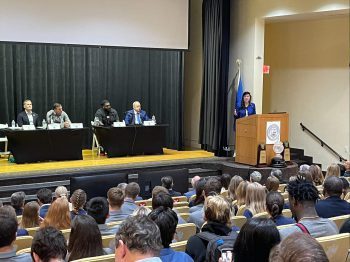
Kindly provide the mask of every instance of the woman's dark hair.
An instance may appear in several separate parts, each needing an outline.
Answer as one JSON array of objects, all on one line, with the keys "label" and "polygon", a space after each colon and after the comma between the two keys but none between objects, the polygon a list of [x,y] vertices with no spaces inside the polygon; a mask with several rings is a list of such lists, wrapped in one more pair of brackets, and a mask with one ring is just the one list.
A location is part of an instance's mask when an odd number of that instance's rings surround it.
[{"label": "woman's dark hair", "polygon": [[69,239],[68,251],[70,254],[68,262],[71,261],[83,258],[104,255],[105,253],[103,249],[102,241],[102,237],[100,231],[96,222],[93,218],[87,215],[80,215],[76,216],[72,223],[71,231]]},{"label": "woman's dark hair", "polygon": [[275,220],[277,216],[282,214],[283,207],[284,205],[284,201],[283,197],[280,193],[275,191],[272,191],[268,193],[266,199],[266,205],[268,213],[270,214],[273,221],[275,222]]},{"label": "woman's dark hair", "polygon": [[193,203],[193,206],[200,205],[198,204],[203,204],[205,199],[204,198],[203,192],[205,184],[206,184],[206,180],[205,178],[201,178],[196,184],[196,197]]},{"label": "woman's dark hair", "polygon": [[269,260],[269,254],[271,249],[280,242],[280,235],[278,230],[276,226],[272,220],[264,218],[252,218],[247,221],[242,227],[234,245],[234,261],[259,261],[263,262]]},{"label": "woman's dark hair", "polygon": [[244,97],[245,95],[249,95],[250,97],[249,104],[251,104],[252,97],[250,93],[250,92],[247,91],[243,93],[241,101],[241,108],[245,108]]},{"label": "woman's dark hair", "polygon": [[220,178],[223,189],[224,187],[227,191],[231,180],[231,175],[226,173],[225,173],[223,174],[222,174]]}]

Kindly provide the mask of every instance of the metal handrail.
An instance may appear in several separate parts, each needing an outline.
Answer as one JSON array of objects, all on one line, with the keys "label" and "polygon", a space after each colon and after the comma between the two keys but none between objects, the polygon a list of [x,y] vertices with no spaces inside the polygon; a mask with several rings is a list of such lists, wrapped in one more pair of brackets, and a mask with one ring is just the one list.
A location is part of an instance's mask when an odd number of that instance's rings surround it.
[{"label": "metal handrail", "polygon": [[319,141],[322,147],[326,147],[334,154],[338,157],[340,161],[346,161],[348,160],[344,158],[332,148],[326,143],[315,134],[309,129],[304,125],[301,122],[300,125],[303,131],[307,131],[308,132],[315,138]]}]

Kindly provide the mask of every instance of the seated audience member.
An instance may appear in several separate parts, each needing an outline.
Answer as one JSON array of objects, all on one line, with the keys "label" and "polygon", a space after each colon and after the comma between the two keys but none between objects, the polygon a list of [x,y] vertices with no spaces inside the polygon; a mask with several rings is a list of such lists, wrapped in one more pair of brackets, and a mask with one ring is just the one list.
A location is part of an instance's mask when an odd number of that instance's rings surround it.
[{"label": "seated audience member", "polygon": [[[1,207],[1,211],[2,215],[8,216],[12,217],[13,216],[15,217],[17,222],[18,222],[17,217],[15,211],[13,207],[8,205],[4,205],[6,206]],[[25,236],[29,235],[27,230],[23,228],[18,227],[17,232],[17,236]]]},{"label": "seated audience member", "polygon": [[[172,198],[169,194],[162,193],[158,193],[155,197],[152,198],[152,208],[153,210],[156,209],[161,206],[167,208],[173,209],[173,204],[174,202]],[[178,223],[180,224],[184,224],[187,222],[178,214],[177,213],[178,219]]]},{"label": "seated audience member", "polygon": [[305,181],[313,184],[314,183],[313,180],[311,173],[307,170],[308,171],[304,170],[301,170],[303,171],[299,171],[297,175],[297,178],[298,176],[300,180],[301,179]]},{"label": "seated audience member", "polygon": [[130,215],[133,216],[148,216],[148,215],[152,210],[149,208],[145,206],[139,206],[138,208],[134,210],[134,212]]},{"label": "seated audience member", "polygon": [[130,215],[138,208],[138,206],[135,202],[137,198],[140,193],[140,188],[138,184],[134,182],[132,182],[128,184],[125,189],[125,195],[124,202],[121,208],[123,214]]},{"label": "seated audience member", "polygon": [[55,199],[62,197],[64,197],[68,199],[69,196],[67,188],[64,186],[59,186],[55,189],[54,196],[55,194]]},{"label": "seated audience member", "polygon": [[32,111],[32,104],[31,100],[27,99],[25,101],[24,99],[23,105],[24,111],[20,112],[17,117],[17,123],[19,127],[22,127],[24,125],[33,125],[36,127],[41,126],[41,122],[39,116],[39,115]]},{"label": "seated audience member", "polygon": [[181,193],[173,190],[173,188],[172,190],[174,184],[173,182],[173,178],[170,176],[164,176],[166,177],[162,177],[161,180],[162,186],[166,188],[168,191],[171,197],[174,197],[181,196]]},{"label": "seated audience member", "polygon": [[162,193],[169,194],[169,192],[165,187],[161,186],[155,186],[152,191],[152,198],[154,198],[157,194]]},{"label": "seated audience member", "polygon": [[38,202],[40,206],[39,215],[41,218],[45,218],[46,214],[47,213],[52,201],[52,192],[51,190],[46,188],[42,188],[37,192],[37,196]]},{"label": "seated audience member", "polygon": [[42,262],[46,261],[50,262],[55,261],[65,261],[66,256],[67,252],[67,245],[64,236],[60,231],[55,228],[51,227],[45,227],[47,228],[42,228],[38,230],[34,236],[32,243],[31,250],[31,254],[33,261],[38,262]]},{"label": "seated audience member", "polygon": [[133,104],[133,109],[128,111],[127,112],[125,116],[125,124],[128,125],[139,125],[143,124],[144,120],[145,121],[151,120],[150,119],[145,111],[141,110],[141,105],[139,101],[135,101]]},{"label": "seated audience member", "polygon": [[[207,223],[202,226],[201,232],[207,232],[213,234],[213,238],[217,236],[226,236],[231,235],[234,239],[237,235],[236,232],[231,230],[230,223],[231,215],[231,211],[229,202],[219,195],[215,196],[208,196],[205,201],[204,210],[204,218]],[[194,261],[199,262],[206,260],[206,251],[208,243],[206,240],[201,237],[201,233],[195,235],[190,237],[187,243],[186,249],[186,253],[192,257]],[[208,181],[210,182],[210,178]]]},{"label": "seated audience member", "polygon": [[317,165],[311,165],[309,169],[309,171],[311,175],[315,186],[323,185],[324,179],[321,168]]},{"label": "seated audience member", "polygon": [[109,228],[106,223],[106,220],[108,216],[109,212],[109,207],[108,203],[106,199],[102,197],[94,197],[88,201],[86,209],[87,209],[87,214],[92,217],[94,218],[98,225],[98,227],[102,236],[105,235],[114,235],[118,229],[120,227],[118,226],[117,226]]},{"label": "seated audience member", "polygon": [[226,173],[222,174],[220,178],[222,186],[222,188],[221,192],[227,191],[231,180],[231,175]]},{"label": "seated audience member", "polygon": [[340,177],[340,168],[338,164],[334,163],[329,166],[328,167],[326,173],[325,179],[329,177],[329,176],[333,176]]},{"label": "seated audience member", "polygon": [[20,222],[19,227],[23,229],[37,227],[40,225],[39,209],[39,205],[37,202],[33,201],[32,201],[25,204],[23,214]]},{"label": "seated audience member", "polygon": [[247,186],[246,198],[245,202],[246,208],[243,214],[245,217],[250,218],[259,213],[266,212],[266,192],[264,187],[255,181],[254,183],[249,183]]},{"label": "seated audience member", "polygon": [[206,179],[205,178],[201,178],[196,184],[196,198],[189,203],[190,210],[189,208],[189,213],[192,213],[197,211],[203,208],[204,204],[204,187],[206,183]]},{"label": "seated audience member", "polygon": [[[219,195],[222,187],[221,182],[218,178],[214,177],[210,177],[206,182],[204,188],[204,196],[207,197],[211,195]],[[192,213],[190,213],[188,221],[189,223],[193,223],[196,225],[198,230],[201,228],[204,222],[204,206],[203,208],[196,211]]]},{"label": "seated audience member", "polygon": [[88,213],[83,209],[85,205],[87,200],[87,196],[84,190],[80,189],[78,189],[74,191],[70,199],[72,205],[72,209],[70,212],[71,221],[78,215],[85,215]]},{"label": "seated audience member", "polygon": [[189,200],[190,198],[190,197],[196,194],[196,190],[195,190],[197,182],[202,178],[199,176],[194,176],[191,180],[192,190],[188,192],[184,193],[184,197],[185,195]]},{"label": "seated audience member", "polygon": [[239,185],[243,180],[243,178],[237,175],[234,175],[230,181],[230,183],[228,189],[228,197],[231,202],[235,200],[237,200],[236,195],[237,189]]},{"label": "seated audience member", "polygon": [[305,172],[303,171],[309,171],[310,166],[307,164],[303,164],[299,167],[299,171]]},{"label": "seated audience member", "polygon": [[345,169],[343,176],[346,177],[350,177],[350,160],[346,160],[348,161],[345,161],[344,165]]},{"label": "seated audience member", "polygon": [[341,198],[345,200],[349,200],[350,198],[350,194],[348,194],[350,191],[350,184],[348,180],[344,177],[340,177],[340,178],[342,181],[343,185],[342,194]]},{"label": "seated audience member", "polygon": [[53,107],[54,108],[47,112],[46,116],[46,120],[48,124],[52,124],[55,123],[60,124],[61,128],[69,128],[71,123],[71,121],[67,113],[63,111],[62,106],[60,103],[54,103]]},{"label": "seated audience member", "polygon": [[299,223],[286,228],[280,230],[280,234],[282,239],[295,232],[304,232],[308,231],[309,234],[315,238],[320,237],[338,234],[338,229],[334,222],[328,219],[319,217],[315,208],[315,203],[319,197],[317,188],[311,183],[299,179],[291,182],[287,184],[287,189],[289,196],[289,200],[290,208],[293,214],[293,216]]},{"label": "seated audience member", "polygon": [[16,261],[31,262],[32,260],[29,254],[16,255],[16,246],[14,246],[14,242],[16,239],[16,235],[18,228],[18,224],[16,215],[14,209],[10,206],[5,206],[0,208],[0,261]]},{"label": "seated audience member", "polygon": [[259,183],[261,180],[262,176],[260,172],[256,171],[255,171],[251,173],[250,176],[250,182],[254,182]]},{"label": "seated audience member", "polygon": [[279,187],[280,182],[279,182],[278,178],[277,178],[274,176],[269,176],[266,181],[265,186],[268,192],[277,192]]},{"label": "seated audience member", "polygon": [[262,218],[252,218],[247,221],[242,227],[237,237],[236,241],[234,245],[233,254],[234,252],[233,259],[235,261],[258,261],[265,262],[269,261],[269,254],[271,249],[280,242],[280,235],[278,230],[275,224],[270,219]]},{"label": "seated audience member", "polygon": [[348,218],[343,224],[340,229],[339,233],[350,233],[350,218]]},{"label": "seated audience member", "polygon": [[343,192],[343,183],[341,179],[335,176],[330,176],[324,181],[323,190],[323,194],[325,198],[324,200],[320,200],[317,202],[315,207],[318,215],[324,218],[328,218],[337,216],[350,214],[350,204],[346,201],[340,198]]},{"label": "seated audience member", "polygon": [[288,182],[289,181],[285,181],[283,178],[283,174],[281,170],[276,168],[274,168],[273,170],[272,168],[272,172],[271,170],[270,176],[273,176],[277,178],[281,184],[284,184]]},{"label": "seated audience member", "polygon": [[158,208],[154,210],[148,215],[157,225],[160,230],[163,248],[160,252],[160,257],[163,262],[190,261],[194,261],[190,256],[183,252],[178,252],[173,250],[170,246],[175,235],[178,222],[178,218],[175,212],[169,208],[162,207],[158,207]]},{"label": "seated audience member", "polygon": [[71,261],[88,257],[91,257],[105,255],[106,253],[103,248],[102,243],[102,237],[97,224],[95,220],[91,217],[87,215],[78,215],[72,223],[71,232],[69,237],[68,246],[68,261]]},{"label": "seated audience member", "polygon": [[69,205],[68,201],[65,197],[61,197],[61,198],[56,199],[51,205],[40,227],[53,227],[59,230],[69,229],[70,227],[70,216]]},{"label": "seated audience member", "polygon": [[317,240],[312,237],[308,234],[303,233],[299,232],[295,232],[284,239],[276,246],[271,250],[269,258],[269,262],[306,262],[304,261],[313,262],[327,262],[329,261],[325,252],[323,248]]},{"label": "seated audience member", "polygon": [[128,214],[123,213],[122,206],[124,202],[124,193],[120,188],[114,187],[108,190],[107,194],[107,198],[109,205],[109,215],[106,221],[106,223],[121,221],[128,217]]},{"label": "seated audience member", "polygon": [[12,194],[10,199],[11,205],[15,210],[17,216],[18,216],[22,215],[25,202],[25,193],[22,191],[18,192],[16,192]]},{"label": "seated audience member", "polygon": [[293,224],[297,222],[294,219],[286,217],[283,216],[282,212],[284,205],[284,200],[282,196],[279,192],[276,192],[272,191],[267,194],[266,199],[266,203],[267,211],[271,217],[271,219],[275,222],[276,226],[284,225],[289,224]]},{"label": "seated audience member", "polygon": [[115,261],[126,261],[124,262],[133,261],[144,261],[161,262],[161,259],[159,257],[159,253],[162,248],[162,243],[160,231],[158,227],[149,217],[143,216],[130,216],[122,223],[118,232],[116,235],[115,244],[116,242],[115,255]]},{"label": "seated audience member", "polygon": [[247,189],[249,182],[245,181],[242,181],[238,186],[236,192],[236,199],[237,201],[235,205],[234,204],[235,214],[236,214],[240,206],[245,205]]},{"label": "seated audience member", "polygon": [[111,107],[111,105],[109,101],[107,100],[103,100],[101,103],[101,108],[98,109],[95,114],[95,118],[97,118],[99,122],[100,125],[108,126],[112,126],[113,124],[113,122],[117,122],[119,121],[119,117],[117,111]]},{"label": "seated audience member", "polygon": [[123,182],[124,183],[119,183],[117,186],[117,188],[122,189],[122,190],[125,195],[125,190],[128,184]]}]

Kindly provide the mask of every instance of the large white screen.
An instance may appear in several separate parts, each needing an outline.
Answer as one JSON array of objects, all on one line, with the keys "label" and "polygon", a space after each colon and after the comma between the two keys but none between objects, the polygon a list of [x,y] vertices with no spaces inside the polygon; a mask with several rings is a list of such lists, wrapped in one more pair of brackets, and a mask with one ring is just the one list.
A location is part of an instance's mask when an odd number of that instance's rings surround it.
[{"label": "large white screen", "polygon": [[0,41],[51,43],[87,45],[114,46],[157,48],[182,49],[188,49],[189,0],[0,0]]}]

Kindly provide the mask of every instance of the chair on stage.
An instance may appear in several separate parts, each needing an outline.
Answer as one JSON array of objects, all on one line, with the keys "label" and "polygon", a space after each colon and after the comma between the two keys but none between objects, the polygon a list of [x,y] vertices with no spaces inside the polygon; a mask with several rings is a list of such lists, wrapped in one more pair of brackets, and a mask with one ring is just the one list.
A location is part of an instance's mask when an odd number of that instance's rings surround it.
[{"label": "chair on stage", "polygon": [[97,155],[100,155],[101,149],[101,147],[99,143],[96,135],[94,131],[94,123],[95,122],[91,121],[91,124],[93,132],[92,148],[92,151],[97,150]]},{"label": "chair on stage", "polygon": [[[0,157],[4,155],[5,157],[6,155],[8,159],[9,158],[11,154],[8,150],[8,140],[6,136],[4,137],[0,137],[0,143],[4,143],[4,151],[0,151]],[[8,124],[0,124],[0,129],[3,129],[8,128]]]}]

